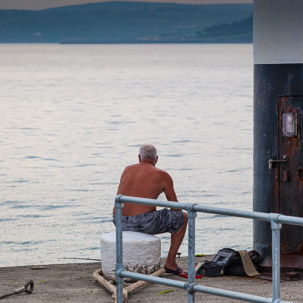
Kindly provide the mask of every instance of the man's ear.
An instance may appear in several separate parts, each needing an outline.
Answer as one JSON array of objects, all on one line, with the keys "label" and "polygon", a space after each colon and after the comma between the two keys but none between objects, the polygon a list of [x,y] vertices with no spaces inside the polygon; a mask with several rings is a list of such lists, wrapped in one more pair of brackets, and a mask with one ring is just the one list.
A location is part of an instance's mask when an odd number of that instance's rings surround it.
[{"label": "man's ear", "polygon": [[141,162],[141,157],[142,156],[138,155],[139,163]]},{"label": "man's ear", "polygon": [[156,164],[158,160],[158,155],[155,160],[155,164]]}]

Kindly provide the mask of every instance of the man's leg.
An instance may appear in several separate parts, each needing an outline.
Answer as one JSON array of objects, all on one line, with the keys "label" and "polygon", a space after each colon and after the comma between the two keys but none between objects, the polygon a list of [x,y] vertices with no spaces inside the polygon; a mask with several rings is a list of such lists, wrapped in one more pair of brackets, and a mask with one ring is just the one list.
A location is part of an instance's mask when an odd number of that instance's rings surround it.
[{"label": "man's leg", "polygon": [[179,248],[183,240],[186,231],[188,219],[187,214],[186,212],[182,212],[184,213],[184,223],[180,229],[175,233],[171,235],[171,243],[167,259],[165,264],[164,267],[168,269],[175,270],[178,268],[178,264],[176,262],[176,256]]}]

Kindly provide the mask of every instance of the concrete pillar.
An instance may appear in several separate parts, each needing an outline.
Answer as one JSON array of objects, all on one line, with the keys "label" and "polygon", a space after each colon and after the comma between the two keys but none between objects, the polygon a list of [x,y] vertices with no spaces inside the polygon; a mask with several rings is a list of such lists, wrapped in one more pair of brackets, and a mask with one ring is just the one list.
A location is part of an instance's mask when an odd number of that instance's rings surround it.
[{"label": "concrete pillar", "polygon": [[[301,126],[303,107],[303,0],[254,0],[254,147],[254,186],[253,195],[254,211],[267,212],[275,212],[295,216],[303,216],[303,191],[300,186],[303,185],[303,178],[300,180],[299,171],[302,164],[300,159],[303,130]],[[281,233],[281,254],[285,256],[295,254],[303,254],[303,232],[302,228],[287,227],[283,226]],[[264,222],[254,221],[254,248],[262,254],[266,259],[270,259],[271,251],[271,233],[270,224]],[[289,111],[293,115],[297,112],[297,124],[299,133],[289,137],[283,133],[283,114]],[[282,160],[286,155],[290,158],[284,162],[278,162],[275,160]],[[268,160],[273,160],[271,170]]]}]

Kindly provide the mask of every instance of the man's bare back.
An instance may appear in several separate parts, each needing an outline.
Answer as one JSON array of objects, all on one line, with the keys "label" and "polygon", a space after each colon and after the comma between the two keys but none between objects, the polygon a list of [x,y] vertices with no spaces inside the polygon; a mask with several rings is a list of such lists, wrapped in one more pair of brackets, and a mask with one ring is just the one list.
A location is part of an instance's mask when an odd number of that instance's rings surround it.
[{"label": "man's bare back", "polygon": [[[167,271],[178,274],[185,272],[180,268],[176,262],[176,255],[184,237],[186,231],[187,221],[187,216],[186,212],[170,209],[172,210],[164,209],[156,212],[156,207],[131,203],[125,203],[122,212],[122,224],[123,230],[138,231],[153,234],[167,232],[171,232],[171,244],[166,262],[164,266]],[[157,151],[153,145],[141,145],[139,152],[139,163],[131,166],[127,166],[122,174],[117,193],[122,195],[152,199],[156,199],[163,191],[168,201],[178,201],[175,193],[172,179],[168,173],[155,167],[158,159]]]},{"label": "man's bare back", "polygon": [[[137,164],[126,167],[121,177],[120,184],[118,188],[117,194],[154,199],[157,199],[159,195],[164,192],[168,201],[178,201],[173,187],[173,183],[172,179],[168,173],[155,167],[155,164],[149,159],[139,159],[139,163]],[[131,216],[147,212],[156,210],[156,207],[152,206],[126,203],[123,208],[123,216]]]}]

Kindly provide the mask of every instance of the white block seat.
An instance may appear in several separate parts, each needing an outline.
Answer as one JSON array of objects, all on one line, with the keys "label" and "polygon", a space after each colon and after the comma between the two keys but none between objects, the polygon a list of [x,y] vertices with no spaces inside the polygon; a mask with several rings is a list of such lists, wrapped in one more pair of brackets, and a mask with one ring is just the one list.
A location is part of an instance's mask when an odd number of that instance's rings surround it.
[{"label": "white block seat", "polygon": [[[127,231],[123,231],[123,263],[126,270],[146,274],[152,274],[160,268],[161,248],[161,240],[157,236],[142,233]],[[116,232],[101,234],[100,240],[101,248],[101,261],[103,274],[115,280],[116,252]]]}]

